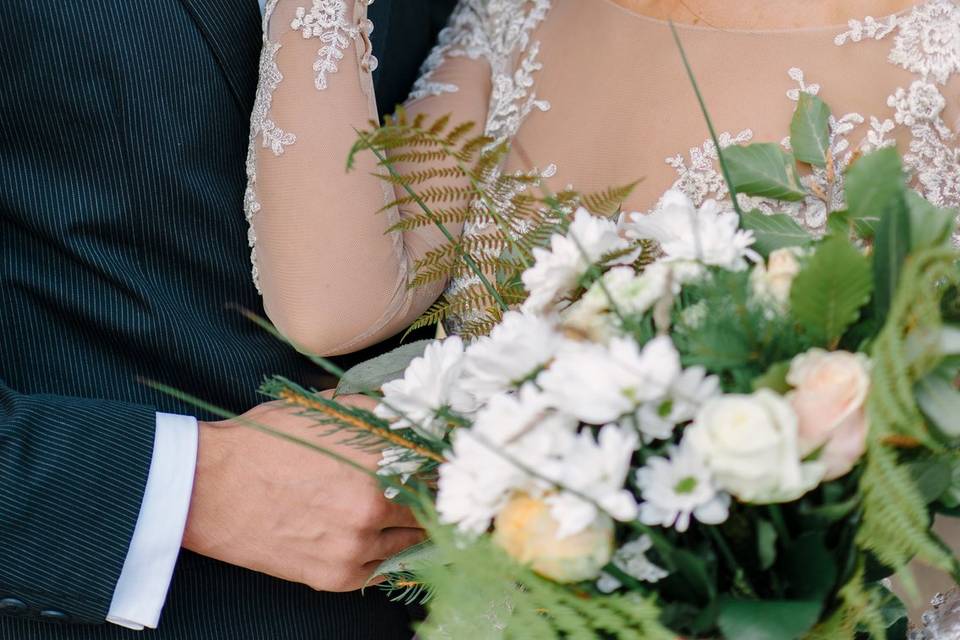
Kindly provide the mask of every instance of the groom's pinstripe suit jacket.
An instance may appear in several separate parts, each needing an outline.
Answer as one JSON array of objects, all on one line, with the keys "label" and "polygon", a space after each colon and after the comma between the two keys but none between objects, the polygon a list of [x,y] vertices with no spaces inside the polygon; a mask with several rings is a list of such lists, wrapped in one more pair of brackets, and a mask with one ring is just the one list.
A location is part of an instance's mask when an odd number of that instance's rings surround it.
[{"label": "groom's pinstripe suit jacket", "polygon": [[[332,638],[405,638],[406,612],[377,594],[324,594],[183,552],[158,631],[133,632],[103,623],[134,527],[151,456],[156,411],[190,414],[195,411],[138,383],[138,376],[165,382],[238,412],[260,401],[254,391],[265,374],[280,373],[307,381],[313,373],[304,360],[227,309],[228,303],[261,310],[250,280],[242,202],[245,157],[260,41],[257,0],[3,0],[0,4],[0,550],[0,640],[145,638],[223,640],[308,640]],[[382,106],[401,101],[453,0],[377,0],[370,12],[377,25],[374,42],[382,63],[377,84]]]}]

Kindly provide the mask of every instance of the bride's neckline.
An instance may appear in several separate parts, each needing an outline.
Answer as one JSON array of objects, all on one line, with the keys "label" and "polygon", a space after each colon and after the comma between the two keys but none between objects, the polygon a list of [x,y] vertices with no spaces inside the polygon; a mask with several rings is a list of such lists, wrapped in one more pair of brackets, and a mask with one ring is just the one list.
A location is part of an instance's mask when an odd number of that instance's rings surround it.
[{"label": "bride's neckline", "polygon": [[[849,21],[837,24],[802,27],[772,28],[768,29],[733,28],[718,27],[702,24],[692,24],[684,22],[673,22],[678,31],[691,31],[755,35],[774,34],[830,33],[844,30],[849,28]],[[670,28],[670,21],[658,18],[634,11],[622,6],[613,0],[601,0],[602,3],[612,10],[624,14],[630,18],[649,23],[666,29]],[[908,14],[932,0],[923,0],[897,12],[873,17],[879,20],[891,17],[900,17]],[[861,20],[870,16],[862,16]]]}]

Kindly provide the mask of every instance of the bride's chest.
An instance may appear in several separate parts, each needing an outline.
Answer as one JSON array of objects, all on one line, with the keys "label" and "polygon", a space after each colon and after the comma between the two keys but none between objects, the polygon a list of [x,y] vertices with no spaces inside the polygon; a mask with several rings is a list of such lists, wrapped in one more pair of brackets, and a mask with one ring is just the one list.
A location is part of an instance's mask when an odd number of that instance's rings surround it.
[{"label": "bride's chest", "polygon": [[[621,13],[583,11],[570,2],[558,2],[530,38],[538,46],[525,94],[544,106],[530,110],[517,131],[506,169],[519,170],[557,165],[551,188],[568,186],[588,191],[642,179],[626,207],[635,210],[650,209],[666,189],[679,185],[696,198],[724,196],[708,131],[671,33],[663,23],[625,18]],[[859,150],[895,143],[905,152],[920,146],[915,173],[936,156],[943,158],[957,147],[953,126],[958,113],[956,72],[960,75],[960,20],[951,26],[956,32],[955,66],[942,84],[932,77],[933,52],[924,49],[938,23],[890,23],[887,35],[865,33],[863,24],[844,29],[754,33],[685,29],[679,32],[707,106],[724,143],[777,142],[789,147],[789,124],[800,92],[816,93],[832,108],[832,144],[841,164]],[[913,61],[897,64],[890,60],[897,48],[906,51],[911,28],[918,32]],[[954,153],[952,170],[957,184],[952,197],[960,197],[960,166]],[[926,59],[926,72],[918,74]]]}]

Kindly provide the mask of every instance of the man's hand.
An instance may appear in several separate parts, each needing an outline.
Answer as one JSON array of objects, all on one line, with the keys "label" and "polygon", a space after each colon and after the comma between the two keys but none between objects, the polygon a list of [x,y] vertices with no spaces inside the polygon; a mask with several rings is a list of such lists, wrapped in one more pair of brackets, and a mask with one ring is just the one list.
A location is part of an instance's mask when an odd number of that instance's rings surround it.
[{"label": "man's hand", "polygon": [[[325,591],[351,591],[362,587],[381,561],[423,539],[423,532],[410,511],[385,499],[377,480],[326,455],[230,421],[201,423],[197,471],[183,547],[210,557]],[[242,417],[317,444],[374,471],[380,454],[364,452],[343,443],[344,433],[324,436],[324,429],[279,401],[257,406]],[[339,400],[367,408],[374,404],[369,399],[357,396]]]}]

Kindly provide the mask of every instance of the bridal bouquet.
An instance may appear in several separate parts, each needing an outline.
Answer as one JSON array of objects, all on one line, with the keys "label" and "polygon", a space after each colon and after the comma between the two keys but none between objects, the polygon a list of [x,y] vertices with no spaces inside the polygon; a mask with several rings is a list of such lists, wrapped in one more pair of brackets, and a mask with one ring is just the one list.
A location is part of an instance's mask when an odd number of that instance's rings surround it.
[{"label": "bridal bouquet", "polygon": [[[672,638],[783,639],[904,638],[905,609],[883,579],[896,572],[910,588],[906,564],[916,557],[960,577],[958,562],[930,529],[932,512],[955,512],[960,504],[960,311],[956,299],[960,279],[951,242],[956,211],[938,209],[908,189],[897,152],[886,147],[857,159],[843,176],[835,175],[828,146],[829,109],[817,97],[804,95],[794,116],[790,149],[774,143],[725,148],[720,155],[733,203],[707,202],[697,209],[681,192],[667,192],[653,215],[592,211],[581,204],[604,201],[565,194],[544,196],[534,224],[502,236],[491,263],[475,271],[476,305],[458,307],[472,333],[408,345],[345,373],[340,392],[374,392],[381,401],[374,413],[350,409],[284,380],[272,381],[267,390],[356,433],[388,442],[380,471],[391,495],[416,507],[433,540],[386,562],[379,572],[398,597],[428,601],[431,614],[418,631],[423,638]],[[788,204],[829,191],[841,194],[823,237],[813,237],[786,215],[745,209],[754,198]],[[400,121],[362,138],[367,149],[397,148],[397,135],[443,140],[445,122],[429,127]],[[480,265],[455,241],[444,250],[452,265]],[[451,218],[431,210],[406,179],[393,173],[385,178],[406,186],[431,220]],[[481,204],[493,220],[504,219],[505,198],[490,198]]]},{"label": "bridal bouquet", "polygon": [[[731,202],[695,205],[679,191],[667,192],[652,215],[620,212],[630,186],[586,196],[571,191],[534,195],[543,173],[501,173],[506,144],[470,134],[470,125],[399,117],[361,133],[354,153],[372,151],[385,171],[380,177],[407,194],[392,204],[417,205],[422,214],[398,221],[394,231],[436,224],[450,241],[418,261],[412,287],[454,276],[461,281],[416,324],[455,326],[455,336],[412,343],[344,373],[320,357],[317,363],[340,376],[339,394],[366,393],[379,399],[375,412],[356,408],[278,377],[263,390],[348,433],[358,446],[387,444],[379,472],[390,496],[414,507],[432,540],[385,562],[377,572],[397,599],[426,601],[430,615],[417,631],[425,640],[507,638],[724,638],[728,640],[831,640],[906,637],[906,610],[885,579],[895,573],[910,591],[909,563],[916,558],[960,578],[960,563],[930,529],[934,512],[960,514],[960,276],[952,243],[957,212],[935,207],[909,189],[896,149],[876,148],[837,172],[829,142],[830,110],[818,97],[802,93],[786,143],[717,147]],[[781,211],[815,199],[830,211],[825,232],[815,237]],[[432,178],[459,179],[468,186],[422,187]],[[474,225],[462,239],[445,227],[453,222]],[[402,174],[395,166],[399,160],[430,167]]]}]

